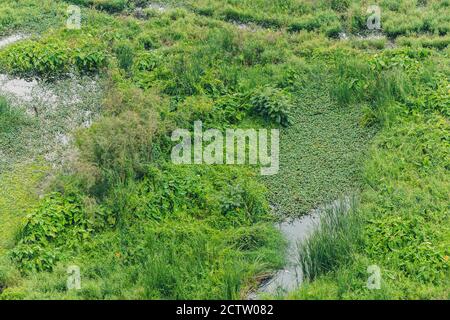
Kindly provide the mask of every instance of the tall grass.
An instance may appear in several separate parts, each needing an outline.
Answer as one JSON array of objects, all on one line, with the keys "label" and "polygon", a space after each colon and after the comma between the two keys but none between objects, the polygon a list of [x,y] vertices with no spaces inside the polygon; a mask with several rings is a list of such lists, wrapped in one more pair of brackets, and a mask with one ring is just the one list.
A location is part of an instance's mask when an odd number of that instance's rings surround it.
[{"label": "tall grass", "polygon": [[25,121],[25,117],[23,113],[16,109],[11,108],[8,104],[5,98],[0,96],[0,143],[6,138],[13,134]]},{"label": "tall grass", "polygon": [[361,246],[362,242],[361,234],[362,220],[355,208],[357,203],[354,198],[348,201],[346,200],[341,200],[326,208],[321,213],[320,220],[317,228],[308,239],[298,245],[300,265],[307,280],[312,280],[321,275],[335,270],[339,267],[351,261],[355,249]]},{"label": "tall grass", "polygon": [[380,122],[384,121],[384,116],[383,112],[386,106],[396,101],[404,101],[408,95],[414,92],[414,82],[407,70],[411,65],[398,63],[400,59],[410,60],[406,53],[399,51],[391,55],[393,56],[385,55],[375,56],[370,58],[363,56],[352,56],[351,53],[338,51],[333,55],[334,71],[335,75],[331,83],[330,94],[341,107],[354,103],[361,103],[370,106],[371,117],[376,118],[374,120]]},{"label": "tall grass", "polygon": [[30,122],[23,111],[17,108],[10,107],[6,100],[0,96],[0,173],[5,168],[4,165],[8,166],[11,162],[11,154],[15,154],[18,153],[21,147],[18,137],[22,129]]}]

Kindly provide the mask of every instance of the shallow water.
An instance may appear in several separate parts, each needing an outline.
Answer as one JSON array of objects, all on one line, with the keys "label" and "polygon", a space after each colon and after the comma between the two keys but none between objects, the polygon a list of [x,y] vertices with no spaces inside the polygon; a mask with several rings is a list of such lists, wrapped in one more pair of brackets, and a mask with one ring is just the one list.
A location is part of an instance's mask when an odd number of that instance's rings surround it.
[{"label": "shallow water", "polygon": [[258,293],[254,293],[249,299],[257,299],[260,294],[283,294],[294,290],[300,286],[303,280],[303,275],[302,270],[298,262],[299,261],[298,244],[306,239],[317,226],[319,221],[319,212],[315,210],[315,212],[300,218],[278,224],[277,227],[282,233],[288,243],[286,259],[287,263],[284,269],[277,271],[272,278],[263,282],[259,288]]},{"label": "shallow water", "polygon": [[[75,75],[68,75],[62,79],[52,82],[24,79],[0,73],[0,96],[5,97],[8,101],[11,107],[18,108],[27,113],[30,117],[31,123],[22,129],[16,138],[17,144],[21,146],[18,150],[1,150],[0,155],[0,171],[11,167],[19,162],[28,161],[42,157],[55,166],[59,166],[65,163],[67,159],[73,156],[72,139],[72,131],[80,127],[89,127],[99,114],[103,92],[98,78],[81,78]],[[17,35],[0,40],[2,50],[8,45],[24,39],[24,36]]]},{"label": "shallow water", "polygon": [[286,266],[282,269],[277,271],[270,279],[263,281],[257,291],[249,294],[248,298],[251,300],[257,299],[265,294],[275,295],[279,294],[282,295],[297,289],[303,283],[303,274],[302,269],[299,263],[299,254],[298,245],[307,239],[315,229],[319,226],[321,214],[326,210],[335,210],[342,207],[346,211],[350,210],[351,202],[349,197],[345,197],[329,204],[311,211],[308,215],[277,224],[277,227],[281,232],[288,243],[286,254]]},{"label": "shallow water", "polygon": [[24,102],[30,102],[34,99],[39,99],[44,100],[48,103],[56,103],[57,98],[53,92],[39,85],[39,83],[35,80],[30,81],[25,79],[17,78],[10,77],[4,74],[0,74],[0,92],[4,95],[12,97],[20,100]]},{"label": "shallow water", "polygon": [[14,43],[27,38],[30,36],[20,34],[16,34],[2,39],[0,39],[0,49]]}]

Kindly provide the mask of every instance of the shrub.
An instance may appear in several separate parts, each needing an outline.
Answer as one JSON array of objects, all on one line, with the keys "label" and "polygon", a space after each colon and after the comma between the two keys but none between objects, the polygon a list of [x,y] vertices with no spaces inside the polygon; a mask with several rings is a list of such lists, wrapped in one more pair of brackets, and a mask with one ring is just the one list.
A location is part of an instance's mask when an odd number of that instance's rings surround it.
[{"label": "shrub", "polygon": [[90,224],[83,212],[80,200],[76,195],[63,196],[58,193],[52,193],[42,200],[39,207],[29,216],[25,225],[18,237],[18,244],[11,252],[13,260],[18,263],[20,270],[25,271],[34,271],[51,270],[61,256],[61,248],[73,249],[80,244],[80,242],[89,238],[91,229]]},{"label": "shrub", "polygon": [[275,88],[269,87],[265,87],[255,91],[250,99],[253,111],[257,114],[261,115],[267,120],[283,126],[288,126],[291,122],[290,111],[292,107],[291,97],[285,91]]},{"label": "shrub", "polygon": [[76,143],[80,151],[81,161],[85,163],[84,167],[92,169],[87,172],[79,174],[86,174],[90,175],[93,168],[96,169],[98,177],[96,182],[105,188],[119,181],[124,181],[128,178],[141,176],[145,169],[145,165],[152,159],[152,148],[154,136],[157,128],[157,121],[155,115],[152,111],[125,111],[116,117],[105,117],[88,129],[79,132],[77,136]]},{"label": "shrub", "polygon": [[135,56],[133,48],[127,43],[119,43],[114,50],[118,60],[118,63],[119,67],[127,72],[129,72],[133,64],[134,56]]},{"label": "shrub", "polygon": [[25,77],[53,78],[64,75],[70,72],[75,71],[81,73],[90,73],[97,72],[107,64],[107,57],[106,53],[93,43],[85,43],[78,47],[73,48],[68,46],[68,43],[53,38],[48,39],[44,42],[26,41],[11,46],[4,50],[0,54],[0,67],[9,73],[18,75]]}]

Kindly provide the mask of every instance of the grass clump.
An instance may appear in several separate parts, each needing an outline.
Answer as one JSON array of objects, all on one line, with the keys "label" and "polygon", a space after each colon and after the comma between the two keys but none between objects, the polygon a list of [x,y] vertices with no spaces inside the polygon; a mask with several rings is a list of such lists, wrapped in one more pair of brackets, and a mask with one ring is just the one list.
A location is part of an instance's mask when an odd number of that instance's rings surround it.
[{"label": "grass clump", "polygon": [[25,114],[18,109],[10,107],[6,99],[0,96],[0,144],[3,150],[11,149],[14,138],[23,126],[29,123]]},{"label": "grass clump", "polygon": [[310,237],[300,244],[298,248],[300,260],[299,262],[307,281],[311,281],[323,274],[334,271],[352,261],[354,251],[362,247],[362,236],[363,226],[361,217],[358,214],[354,200],[343,199],[325,208],[321,213],[317,228]]}]

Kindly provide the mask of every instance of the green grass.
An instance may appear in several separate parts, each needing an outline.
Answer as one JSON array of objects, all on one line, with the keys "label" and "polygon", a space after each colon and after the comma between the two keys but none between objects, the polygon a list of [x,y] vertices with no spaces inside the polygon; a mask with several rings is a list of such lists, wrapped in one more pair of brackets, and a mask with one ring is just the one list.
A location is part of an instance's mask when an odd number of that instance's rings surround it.
[{"label": "green grass", "polygon": [[[259,0],[231,1],[160,1],[168,7],[163,11],[145,9],[146,18],[132,16],[138,1],[112,0],[60,1],[4,0],[0,12],[0,35],[24,31],[39,35],[0,51],[1,72],[35,78],[62,95],[81,98],[81,103],[62,103],[63,108],[36,102],[40,115],[30,122],[22,110],[0,101],[0,122],[1,154],[8,156],[0,181],[0,299],[238,299],[257,284],[255,279],[283,265],[283,241],[273,225],[274,220],[303,215],[312,209],[347,194],[359,193],[359,204],[348,214],[330,214],[323,219],[321,229],[301,248],[310,276],[309,282],[286,298],[381,299],[448,298],[449,198],[448,159],[449,73],[448,61],[449,1],[378,0],[382,10],[382,40],[357,38],[366,31],[366,1],[273,1]],[[175,166],[170,164],[170,134],[176,127],[191,128],[194,120],[203,120],[207,127],[281,128],[281,166],[279,175],[264,178],[256,177],[254,168],[223,166]],[[51,151],[56,133],[72,134],[87,110],[100,116],[89,129],[78,129],[72,155],[49,169],[37,159]],[[74,3],[82,5],[82,30],[65,30],[66,7]],[[87,86],[89,78],[79,80],[84,92],[71,93],[71,79],[63,79],[73,70],[96,77],[101,90]],[[82,268],[82,291],[66,291],[67,266],[75,264]],[[374,264],[382,269],[382,290],[366,289],[367,267]],[[348,42],[337,38],[342,30],[352,35]]]},{"label": "green grass", "polygon": [[[262,194],[263,189],[245,176],[237,177],[237,170],[233,172],[226,168],[182,168],[174,166],[166,166],[160,169],[153,168],[143,181],[122,186],[118,185],[110,192],[111,198],[105,200],[102,206],[90,204],[74,195],[54,195],[43,200],[19,236],[19,243],[12,252],[13,259],[27,276],[19,287],[12,286],[5,289],[2,297],[43,298],[110,299],[126,298],[141,299],[197,299],[240,298],[242,292],[254,284],[251,276],[281,266],[283,261],[279,249],[283,244],[281,237],[272,225]],[[68,292],[64,286],[66,275],[63,271],[68,264],[78,264],[82,271],[84,289],[79,292]],[[82,212],[91,213],[79,216]]]},{"label": "green grass", "polygon": [[44,177],[48,169],[46,166],[35,164],[31,165],[21,165],[8,172],[0,173],[0,223],[0,256],[4,255],[6,251],[14,246],[14,237],[18,231],[30,209],[34,207],[39,201],[38,191],[40,191],[39,184]]},{"label": "green grass", "polygon": [[0,168],[0,173],[3,172],[5,167],[10,163],[10,159],[15,157],[23,153],[23,149],[18,142],[19,140],[17,137],[30,125],[30,121],[23,111],[20,109],[11,107],[6,100],[0,96],[0,145],[1,149]]},{"label": "green grass", "polygon": [[329,207],[325,208],[319,219],[318,229],[314,231],[311,236],[298,246],[300,264],[307,281],[312,281],[322,274],[332,271],[351,260],[355,248],[361,247],[362,235],[363,228],[362,219],[356,209],[357,204],[355,199],[350,197],[340,199]]},{"label": "green grass", "polygon": [[[440,78],[448,79],[449,72],[436,74],[433,80],[421,77],[422,82],[416,81],[416,89],[423,95],[416,99],[406,98],[407,104],[397,102],[387,105],[383,113],[390,120],[384,123],[383,128],[374,141],[364,168],[364,182],[360,205],[357,210],[358,223],[354,224],[344,216],[330,223],[315,233],[302,249],[307,254],[303,265],[311,271],[311,282],[290,296],[290,298],[324,299],[448,299],[449,264],[448,257],[450,227],[448,206],[449,194],[448,153],[449,143],[447,137],[449,132],[448,117],[448,81],[447,91],[433,90],[423,90],[423,87],[439,87]],[[380,290],[370,290],[365,286],[369,276],[365,269],[370,265],[377,265],[381,270],[382,281]],[[406,71],[409,77],[415,77],[432,66],[422,66]],[[417,101],[429,101],[425,107]],[[440,108],[444,101],[447,107]]]},{"label": "green grass", "polygon": [[[21,0],[19,1],[3,1],[0,10],[0,34],[8,34],[15,31],[38,33],[45,31],[51,28],[56,28],[60,27],[64,24],[66,19],[60,19],[65,16],[66,8],[63,2],[59,1],[45,0],[37,2],[33,0]],[[57,16],[61,17],[59,20]]]}]

